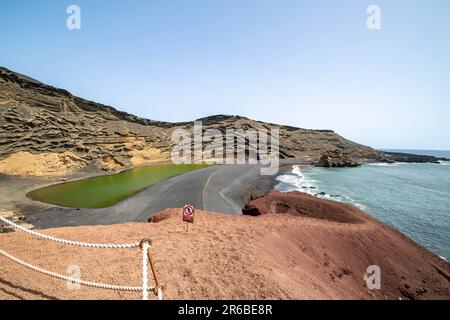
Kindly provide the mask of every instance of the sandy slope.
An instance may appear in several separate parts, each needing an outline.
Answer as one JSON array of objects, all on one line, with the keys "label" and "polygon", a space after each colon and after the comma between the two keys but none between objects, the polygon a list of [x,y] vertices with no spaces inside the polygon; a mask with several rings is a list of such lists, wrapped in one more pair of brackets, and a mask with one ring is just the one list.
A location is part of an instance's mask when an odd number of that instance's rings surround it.
[{"label": "sandy slope", "polygon": [[[230,216],[198,211],[195,223],[186,234],[185,224],[181,222],[181,209],[172,209],[164,211],[168,218],[157,223],[131,223],[122,225],[49,229],[46,233],[70,239],[98,242],[135,242],[150,234],[154,242],[153,250],[157,265],[157,270],[166,285],[165,297],[169,299],[394,299],[403,298],[428,299],[433,298],[450,299],[450,281],[444,276],[450,272],[450,265],[419,246],[399,233],[379,223],[359,210],[353,209],[348,215],[357,215],[357,219],[346,222],[340,222],[288,214],[266,214],[258,217],[242,216]],[[60,273],[65,273],[69,265],[81,266],[82,279],[130,285],[140,285],[140,254],[137,249],[119,250],[81,249],[33,238],[18,232],[0,235],[0,248],[26,261]],[[65,283],[28,270],[0,256],[0,299],[140,299],[139,294],[114,292],[88,288],[68,290]],[[364,277],[367,265],[378,264],[382,272],[382,290],[369,291],[366,287]],[[340,210],[347,210],[347,206],[339,205]]]}]

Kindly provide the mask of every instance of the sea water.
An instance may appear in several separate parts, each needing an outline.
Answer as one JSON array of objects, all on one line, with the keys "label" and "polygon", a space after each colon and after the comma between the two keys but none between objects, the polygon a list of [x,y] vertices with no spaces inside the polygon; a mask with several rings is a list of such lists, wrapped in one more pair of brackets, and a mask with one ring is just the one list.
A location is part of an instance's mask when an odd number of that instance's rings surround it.
[{"label": "sea water", "polygon": [[[367,164],[354,168],[321,168],[310,166],[295,166],[290,170],[277,178],[278,183],[275,188],[280,191],[287,192],[296,190],[315,195],[323,192],[327,194],[319,197],[351,204],[365,211],[374,217],[404,233],[415,241],[446,260],[450,261],[450,162],[443,161],[439,164],[426,163],[422,164],[397,163],[393,164],[381,163]],[[429,151],[423,152],[415,150],[411,153],[433,155],[450,158],[450,151],[435,153]]]}]

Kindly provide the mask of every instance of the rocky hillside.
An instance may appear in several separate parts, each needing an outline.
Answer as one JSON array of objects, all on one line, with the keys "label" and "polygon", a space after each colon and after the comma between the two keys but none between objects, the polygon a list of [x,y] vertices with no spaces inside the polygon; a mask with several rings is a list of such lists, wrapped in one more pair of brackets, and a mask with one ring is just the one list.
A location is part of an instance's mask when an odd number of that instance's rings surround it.
[{"label": "rocky hillside", "polygon": [[[172,131],[177,128],[191,129],[194,122],[176,123],[161,122],[140,118],[105,105],[96,103],[74,96],[67,91],[49,86],[30,78],[0,67],[0,172],[8,174],[43,175],[54,174],[66,174],[84,168],[95,168],[112,171],[153,162],[168,160],[170,156]],[[280,128],[280,158],[297,158],[310,161],[317,161],[326,150],[338,150],[359,161],[384,160],[385,154],[348,140],[329,130],[311,130],[265,123],[237,116],[221,116],[202,118],[204,128],[217,128],[223,131],[227,128],[267,128]]]}]

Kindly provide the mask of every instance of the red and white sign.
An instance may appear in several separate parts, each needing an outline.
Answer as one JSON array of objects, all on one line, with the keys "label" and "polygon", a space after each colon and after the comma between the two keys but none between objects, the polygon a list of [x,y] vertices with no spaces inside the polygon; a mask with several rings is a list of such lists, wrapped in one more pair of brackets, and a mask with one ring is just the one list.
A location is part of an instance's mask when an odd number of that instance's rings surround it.
[{"label": "red and white sign", "polygon": [[183,221],[193,223],[194,221],[194,214],[195,210],[193,206],[191,205],[185,205],[183,209]]}]

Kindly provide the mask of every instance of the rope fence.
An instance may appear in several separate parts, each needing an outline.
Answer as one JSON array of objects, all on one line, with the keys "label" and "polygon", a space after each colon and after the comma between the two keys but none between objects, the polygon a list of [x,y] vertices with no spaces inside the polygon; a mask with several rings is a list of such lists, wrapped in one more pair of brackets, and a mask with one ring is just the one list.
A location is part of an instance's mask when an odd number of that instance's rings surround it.
[{"label": "rope fence", "polygon": [[145,242],[143,245],[142,255],[143,254],[142,260],[142,264],[143,272],[142,270],[143,285],[142,289],[143,295],[143,300],[148,300],[148,267],[147,269],[148,264],[148,260],[147,251],[148,251],[150,247],[148,242]]},{"label": "rope fence", "polygon": [[[0,249],[0,255],[5,257],[10,260],[27,268],[36,272],[55,278],[84,286],[97,288],[117,291],[142,292],[142,296],[143,300],[148,300],[148,292],[153,291],[158,300],[163,300],[163,286],[160,286],[158,280],[155,270],[153,261],[150,250],[151,246],[151,238],[144,238],[141,242],[126,244],[109,244],[93,243],[67,240],[47,235],[30,230],[11,221],[0,216],[0,221],[9,225],[16,229],[24,232],[39,238],[59,243],[82,247],[108,249],[119,249],[140,248],[142,251],[142,286],[124,286],[88,281],[70,277],[46,270],[21,260]],[[148,286],[148,264],[150,261],[151,268],[156,285],[151,287]]]},{"label": "rope fence", "polygon": [[122,244],[108,244],[92,243],[76,241],[62,239],[55,237],[43,234],[30,230],[11,221],[0,216],[0,221],[1,221],[11,226],[16,229],[29,234],[36,237],[55,242],[65,244],[82,247],[96,248],[113,249],[122,249],[135,248],[139,247],[140,243]]},{"label": "rope fence", "polygon": [[[118,291],[125,291],[138,292],[142,291],[142,287],[136,286],[135,287],[131,286],[121,286],[87,281],[75,278],[68,277],[54,272],[48,271],[44,269],[34,266],[15,257],[0,249],[0,255],[1,255],[27,268],[42,274],[62,280],[69,281],[75,284],[103,289],[108,289]],[[148,290],[152,290],[154,288],[148,288]]]}]

